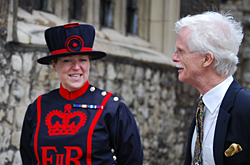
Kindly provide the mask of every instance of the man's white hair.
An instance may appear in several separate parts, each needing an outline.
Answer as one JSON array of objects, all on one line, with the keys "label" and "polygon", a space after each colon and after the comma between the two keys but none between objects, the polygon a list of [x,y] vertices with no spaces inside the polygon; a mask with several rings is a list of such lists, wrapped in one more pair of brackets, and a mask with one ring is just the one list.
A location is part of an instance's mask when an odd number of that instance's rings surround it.
[{"label": "man's white hair", "polygon": [[187,28],[191,30],[186,41],[190,51],[197,51],[205,53],[209,52],[213,54],[215,58],[215,62],[214,66],[218,74],[225,76],[233,75],[237,69],[238,59],[237,55],[243,38],[243,29],[240,22],[236,22],[232,16],[232,15],[228,13],[224,15],[216,12],[206,12],[202,14],[193,15],[193,16],[189,15],[181,19],[175,23],[175,32],[178,34],[183,28]]}]

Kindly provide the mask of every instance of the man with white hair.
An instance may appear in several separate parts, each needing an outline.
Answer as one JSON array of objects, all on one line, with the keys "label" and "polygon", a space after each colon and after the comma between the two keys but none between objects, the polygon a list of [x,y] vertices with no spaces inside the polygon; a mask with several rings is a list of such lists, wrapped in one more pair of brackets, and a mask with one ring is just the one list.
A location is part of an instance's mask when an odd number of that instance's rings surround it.
[{"label": "man with white hair", "polygon": [[175,26],[175,30],[178,35],[176,43],[176,50],[172,58],[178,68],[178,77],[179,81],[184,82],[195,87],[200,92],[200,96],[195,117],[190,127],[186,152],[185,165],[211,165],[215,164],[219,165],[238,164],[236,165],[246,164],[250,164],[250,92],[241,87],[236,80],[232,76],[237,69],[238,58],[237,56],[243,37],[243,30],[241,24],[235,21],[233,17],[229,14],[222,15],[216,12],[206,12],[204,13],[191,16],[189,15],[176,22]]}]

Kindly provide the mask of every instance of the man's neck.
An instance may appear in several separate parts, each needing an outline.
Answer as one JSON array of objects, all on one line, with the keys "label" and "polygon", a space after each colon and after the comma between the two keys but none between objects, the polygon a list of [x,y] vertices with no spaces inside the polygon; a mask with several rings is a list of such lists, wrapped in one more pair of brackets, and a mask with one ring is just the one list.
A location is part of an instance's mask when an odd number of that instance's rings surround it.
[{"label": "man's neck", "polygon": [[205,95],[205,94],[216,86],[220,84],[222,82],[227,79],[228,76],[222,76],[218,74],[212,76],[208,76],[208,77],[202,79],[200,82],[201,83],[194,87],[203,95]]}]

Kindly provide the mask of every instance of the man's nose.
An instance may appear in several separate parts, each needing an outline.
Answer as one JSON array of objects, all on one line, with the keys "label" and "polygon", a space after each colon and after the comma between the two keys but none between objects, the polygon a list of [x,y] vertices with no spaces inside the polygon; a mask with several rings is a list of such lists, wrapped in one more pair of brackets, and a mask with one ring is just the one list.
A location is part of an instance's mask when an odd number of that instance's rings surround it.
[{"label": "man's nose", "polygon": [[172,61],[175,62],[179,62],[179,58],[175,55],[177,54],[175,52],[172,56]]}]

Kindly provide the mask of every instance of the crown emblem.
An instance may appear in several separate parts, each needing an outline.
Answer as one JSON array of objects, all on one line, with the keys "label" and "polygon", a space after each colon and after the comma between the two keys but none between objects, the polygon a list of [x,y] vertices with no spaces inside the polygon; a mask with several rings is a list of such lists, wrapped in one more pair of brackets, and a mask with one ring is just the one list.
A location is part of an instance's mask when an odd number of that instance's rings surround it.
[{"label": "crown emblem", "polygon": [[[64,107],[64,113],[60,111],[56,110],[54,110],[48,113],[45,119],[45,125],[47,125],[48,129],[49,136],[64,135],[73,135],[78,132],[79,129],[86,123],[87,117],[82,111],[70,112],[72,107],[70,104],[66,104]],[[77,124],[75,123],[78,122]],[[53,121],[53,125],[52,123]]]}]

